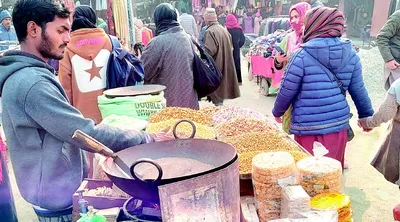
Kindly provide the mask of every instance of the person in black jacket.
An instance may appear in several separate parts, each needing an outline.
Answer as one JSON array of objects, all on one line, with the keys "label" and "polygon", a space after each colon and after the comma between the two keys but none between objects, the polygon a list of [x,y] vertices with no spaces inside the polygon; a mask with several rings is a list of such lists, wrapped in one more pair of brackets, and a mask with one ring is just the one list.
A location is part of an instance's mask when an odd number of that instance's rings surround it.
[{"label": "person in black jacket", "polygon": [[234,48],[233,53],[236,71],[237,73],[238,81],[239,85],[242,85],[241,66],[240,61],[241,63],[240,52],[240,48],[244,45],[245,41],[245,37],[242,28],[238,23],[237,19],[236,18],[233,14],[229,14],[226,18],[226,22],[225,25],[232,38],[233,48]]}]

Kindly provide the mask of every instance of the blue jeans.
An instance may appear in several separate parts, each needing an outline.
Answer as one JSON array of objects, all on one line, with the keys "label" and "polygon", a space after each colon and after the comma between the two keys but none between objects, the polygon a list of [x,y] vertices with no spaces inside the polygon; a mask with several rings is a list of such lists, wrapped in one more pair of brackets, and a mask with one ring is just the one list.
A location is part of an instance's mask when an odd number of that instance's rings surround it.
[{"label": "blue jeans", "polygon": [[53,211],[40,208],[33,207],[34,210],[37,215],[40,222],[72,222],[72,207],[68,208],[64,210],[57,211]]}]

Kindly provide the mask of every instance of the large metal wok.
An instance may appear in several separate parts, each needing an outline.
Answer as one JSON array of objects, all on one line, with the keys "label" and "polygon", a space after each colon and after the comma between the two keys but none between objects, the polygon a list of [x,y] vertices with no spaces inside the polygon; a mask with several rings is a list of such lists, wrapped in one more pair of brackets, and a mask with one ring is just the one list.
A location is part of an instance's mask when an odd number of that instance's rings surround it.
[{"label": "large metal wok", "polygon": [[[116,153],[130,168],[131,177],[123,174],[121,170],[115,170],[118,168],[112,158],[108,158],[104,161],[100,163],[104,171],[113,183],[126,193],[136,198],[155,203],[159,203],[158,186],[167,184],[192,178],[218,171],[227,167],[234,163],[238,157],[235,148],[227,144],[218,141],[202,139],[193,139],[196,132],[195,126],[192,121],[182,120],[175,124],[173,130],[176,140],[143,144],[125,149]],[[214,166],[211,170],[185,176],[179,176],[167,179],[162,178],[163,173],[163,169],[156,163],[152,160],[167,157],[190,158]],[[143,180],[136,175],[135,171],[135,167],[142,163],[149,163],[155,166],[159,173],[158,177],[154,180]],[[189,139],[183,139],[177,138],[176,131],[176,126],[182,122],[189,122],[193,128],[193,133]]]}]

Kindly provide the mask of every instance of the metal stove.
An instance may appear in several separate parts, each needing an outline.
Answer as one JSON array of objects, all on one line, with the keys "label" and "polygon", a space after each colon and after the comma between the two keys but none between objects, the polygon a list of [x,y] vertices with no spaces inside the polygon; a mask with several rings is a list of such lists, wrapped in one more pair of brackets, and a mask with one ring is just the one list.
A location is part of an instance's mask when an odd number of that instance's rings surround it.
[{"label": "metal stove", "polygon": [[153,203],[134,198],[130,198],[132,199],[127,200],[121,209],[116,221],[121,222],[155,222],[162,221],[161,211],[160,206],[158,203]]}]

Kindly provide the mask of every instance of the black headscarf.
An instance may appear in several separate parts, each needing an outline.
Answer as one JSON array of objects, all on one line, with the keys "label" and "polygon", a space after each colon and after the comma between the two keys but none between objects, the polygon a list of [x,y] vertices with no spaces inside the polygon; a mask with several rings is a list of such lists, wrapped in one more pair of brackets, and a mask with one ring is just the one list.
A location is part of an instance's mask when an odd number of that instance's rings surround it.
[{"label": "black headscarf", "polygon": [[73,20],[74,18],[71,30],[73,31],[84,28],[97,28],[96,23],[97,25],[97,17],[94,10],[89,6],[84,5],[76,8],[74,13]]},{"label": "black headscarf", "polygon": [[174,7],[171,4],[167,3],[163,3],[159,5],[155,8],[154,15],[154,20],[156,27],[156,36],[170,29],[171,28],[176,27],[180,25],[177,20],[178,16],[176,11]]}]

